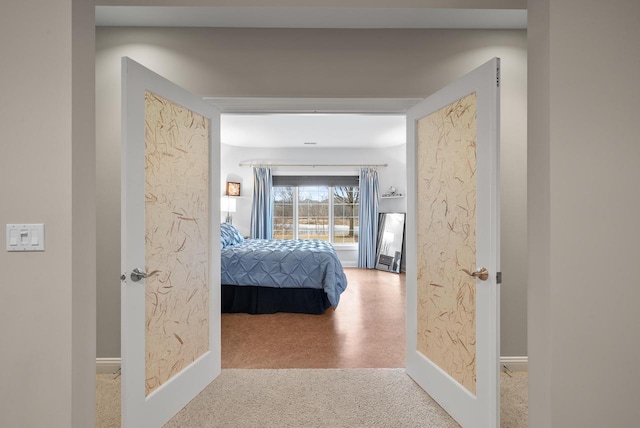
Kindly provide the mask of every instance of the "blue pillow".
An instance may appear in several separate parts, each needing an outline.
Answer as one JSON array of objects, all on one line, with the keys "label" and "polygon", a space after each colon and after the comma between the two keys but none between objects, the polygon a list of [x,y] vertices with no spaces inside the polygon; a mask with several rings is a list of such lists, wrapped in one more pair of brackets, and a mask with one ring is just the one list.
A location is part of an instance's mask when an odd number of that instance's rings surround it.
[{"label": "blue pillow", "polygon": [[245,240],[244,239],[238,229],[230,224],[228,226],[230,230],[232,236],[231,240],[231,244],[233,245],[241,243]]},{"label": "blue pillow", "polygon": [[243,242],[244,240],[238,229],[231,224],[227,223],[221,223],[221,249],[227,246],[234,245]]}]

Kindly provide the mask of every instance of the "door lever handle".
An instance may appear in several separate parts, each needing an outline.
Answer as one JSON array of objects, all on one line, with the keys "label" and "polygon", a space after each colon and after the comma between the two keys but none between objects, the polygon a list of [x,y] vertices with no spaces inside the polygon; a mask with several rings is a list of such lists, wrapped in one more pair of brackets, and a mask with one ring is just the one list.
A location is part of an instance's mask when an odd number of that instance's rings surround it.
[{"label": "door lever handle", "polygon": [[139,268],[134,268],[130,276],[132,280],[132,281],[137,282],[144,278],[148,277],[147,276],[146,272],[143,272],[138,269]]},{"label": "door lever handle", "polygon": [[[132,281],[137,282],[145,278],[149,278],[159,273],[160,272],[159,270],[155,270],[149,273],[143,272],[138,269],[139,268],[134,268],[130,276],[132,280]],[[121,279],[123,282],[126,278],[127,277],[123,274],[121,277]]]},{"label": "door lever handle", "polygon": [[478,268],[476,271],[472,272],[466,269],[462,269],[460,270],[468,274],[469,276],[485,281],[488,279],[489,273],[487,269],[483,267],[482,268]]}]

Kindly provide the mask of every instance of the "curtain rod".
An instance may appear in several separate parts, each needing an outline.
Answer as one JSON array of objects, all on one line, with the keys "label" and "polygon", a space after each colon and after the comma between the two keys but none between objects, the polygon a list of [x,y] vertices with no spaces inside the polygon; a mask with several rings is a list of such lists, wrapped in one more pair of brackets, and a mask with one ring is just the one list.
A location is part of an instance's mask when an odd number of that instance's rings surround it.
[{"label": "curtain rod", "polygon": [[320,167],[386,167],[389,165],[387,163],[381,164],[274,164],[255,162],[241,162],[238,166],[245,167],[255,167],[253,166],[262,167],[313,167],[311,168]]}]

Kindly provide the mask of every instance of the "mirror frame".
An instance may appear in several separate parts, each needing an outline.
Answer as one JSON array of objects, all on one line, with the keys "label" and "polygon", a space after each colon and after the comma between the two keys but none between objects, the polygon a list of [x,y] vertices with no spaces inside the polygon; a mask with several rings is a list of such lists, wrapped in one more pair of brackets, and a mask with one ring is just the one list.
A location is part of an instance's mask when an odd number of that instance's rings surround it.
[{"label": "mirror frame", "polygon": [[[379,213],[378,218],[378,230],[376,246],[376,258],[375,269],[401,274],[402,268],[402,262],[404,258],[405,246],[406,220],[406,213],[392,212],[387,213]],[[402,234],[400,244],[401,249],[398,257],[385,254],[381,253],[382,244],[384,233],[383,227],[386,223],[386,216],[391,214],[402,215]]]}]

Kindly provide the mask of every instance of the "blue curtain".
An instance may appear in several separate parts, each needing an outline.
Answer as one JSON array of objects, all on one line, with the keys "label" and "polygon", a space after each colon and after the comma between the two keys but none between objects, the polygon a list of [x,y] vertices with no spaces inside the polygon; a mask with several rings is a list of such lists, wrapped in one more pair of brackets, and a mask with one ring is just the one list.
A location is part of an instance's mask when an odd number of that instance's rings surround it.
[{"label": "blue curtain", "polygon": [[262,167],[253,167],[253,174],[254,178],[253,183],[253,196],[251,216],[251,238],[272,239],[273,231],[273,212],[272,189],[272,176],[270,168]]},{"label": "blue curtain", "polygon": [[362,168],[360,174],[360,182],[359,186],[360,192],[359,225],[359,238],[358,267],[365,268],[375,268],[376,244],[378,229],[378,207],[379,203],[378,174],[376,168]]}]

